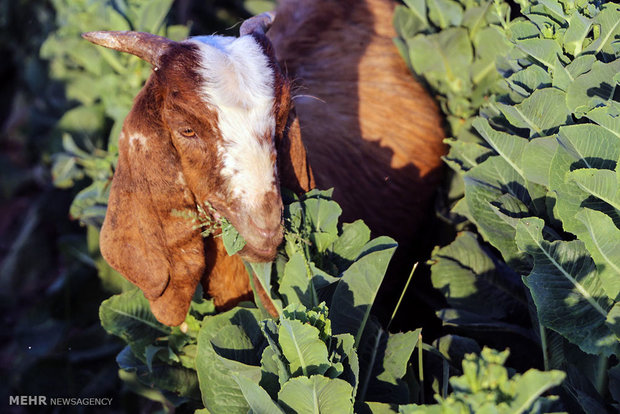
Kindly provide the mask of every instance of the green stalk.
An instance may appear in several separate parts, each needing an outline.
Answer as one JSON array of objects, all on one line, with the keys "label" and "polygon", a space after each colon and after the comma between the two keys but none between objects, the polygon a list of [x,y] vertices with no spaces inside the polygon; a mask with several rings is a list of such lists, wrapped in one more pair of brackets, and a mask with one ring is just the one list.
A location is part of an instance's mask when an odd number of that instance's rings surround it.
[{"label": "green stalk", "polygon": [[386,331],[390,332],[389,331],[392,321],[393,321],[402,301],[407,290],[413,275],[419,263],[420,262],[416,262],[413,267],[411,271],[405,286],[402,292],[393,312],[386,328]]},{"label": "green stalk", "polygon": [[548,349],[547,344],[546,332],[544,326],[538,322],[540,334],[542,352],[544,365],[544,370],[548,372],[550,368],[549,363]]},{"label": "green stalk", "polygon": [[424,396],[424,383],[423,360],[423,354],[422,337],[422,333],[420,332],[418,340],[418,372],[420,387],[420,404],[424,404],[425,399]]},{"label": "green stalk", "polygon": [[599,394],[604,396],[606,394],[607,386],[607,371],[609,358],[601,355],[598,360],[597,375],[596,382],[595,386]]}]

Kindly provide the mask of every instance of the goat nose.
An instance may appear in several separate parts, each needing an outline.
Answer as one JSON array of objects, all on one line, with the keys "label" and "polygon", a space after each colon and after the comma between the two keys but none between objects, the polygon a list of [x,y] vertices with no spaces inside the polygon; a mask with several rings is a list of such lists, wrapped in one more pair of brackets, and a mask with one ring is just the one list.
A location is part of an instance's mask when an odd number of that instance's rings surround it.
[{"label": "goat nose", "polygon": [[269,225],[265,221],[258,217],[250,217],[249,221],[256,231],[262,238],[267,239],[272,239],[281,236],[282,232],[282,228],[279,220],[275,222],[275,226],[274,224]]}]

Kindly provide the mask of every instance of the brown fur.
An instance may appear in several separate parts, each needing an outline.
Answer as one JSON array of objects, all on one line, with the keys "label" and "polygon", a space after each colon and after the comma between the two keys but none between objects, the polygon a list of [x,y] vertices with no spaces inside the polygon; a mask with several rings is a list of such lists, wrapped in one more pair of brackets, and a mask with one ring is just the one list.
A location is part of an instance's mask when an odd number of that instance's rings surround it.
[{"label": "brown fur", "polygon": [[[279,6],[273,27],[268,33],[271,43],[261,34],[253,34],[276,65],[275,58],[295,85],[294,108],[290,108],[291,83],[282,75],[276,77],[277,100],[274,108],[277,118],[275,141],[281,185],[301,194],[316,185],[321,188],[336,187],[335,198],[343,206],[345,220],[364,219],[375,234],[388,234],[405,245],[415,236],[430,207],[443,152],[441,120],[434,102],[411,76],[393,44],[392,18],[394,2],[386,0],[345,1],[327,0],[283,0]],[[226,217],[242,207],[220,195],[223,184],[216,172],[221,168],[214,146],[219,134],[216,115],[196,94],[198,80],[187,68],[193,65],[191,45],[172,44],[142,91],[126,121],[119,145],[119,162],[112,186],[109,206],[101,237],[102,253],[109,263],[144,291],[158,320],[171,326],[182,323],[199,279],[220,310],[252,297],[248,277],[240,257],[227,255],[219,238],[203,239],[187,220],[171,214],[172,210],[192,209],[199,202],[210,200]],[[179,138],[177,131],[190,120],[197,120],[191,125],[202,125],[196,135],[210,139],[189,140]],[[147,138],[148,145],[130,144],[129,137],[138,132]]]},{"label": "brown fur", "polygon": [[415,81],[393,43],[395,33],[392,23],[394,2],[385,0],[347,1],[283,0],[280,5],[274,25],[268,33],[283,68],[299,83],[298,94],[308,96],[293,100],[299,119],[302,137],[319,188],[335,187],[334,197],[343,207],[343,218],[348,222],[362,217],[376,235],[390,235],[403,244],[415,237],[420,224],[426,216],[439,179],[440,157],[444,152],[442,122],[436,105],[420,83]]}]

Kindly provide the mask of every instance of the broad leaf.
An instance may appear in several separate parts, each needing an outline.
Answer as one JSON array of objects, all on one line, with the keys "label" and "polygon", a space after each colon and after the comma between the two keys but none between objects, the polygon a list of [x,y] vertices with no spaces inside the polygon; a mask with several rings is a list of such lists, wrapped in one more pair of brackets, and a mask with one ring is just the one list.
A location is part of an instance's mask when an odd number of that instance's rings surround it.
[{"label": "broad leaf", "polygon": [[534,267],[531,273],[523,279],[526,286],[530,289],[541,324],[560,333],[584,351],[590,353],[603,353],[608,355],[616,352],[616,340],[605,323],[611,304],[597,276],[595,266],[583,244],[578,241],[567,242],[561,241],[549,242],[543,239],[542,234],[544,224],[542,220],[536,218],[522,219],[517,228],[517,243],[520,249],[532,256],[534,260]]},{"label": "broad leaf", "polygon": [[239,386],[249,406],[251,411],[258,414],[263,413],[270,413],[277,414],[283,412],[264,389],[250,379],[247,378],[242,375],[237,375],[233,373],[233,377]]},{"label": "broad leaf", "polygon": [[327,348],[324,342],[319,339],[319,331],[315,326],[308,325],[296,320],[281,319],[278,338],[283,353],[290,365],[290,370],[293,376],[297,376],[301,375],[308,376],[317,374],[321,375],[325,373],[330,366]]},{"label": "broad leaf", "polygon": [[329,316],[332,321],[333,334],[350,333],[356,338],[356,344],[358,344],[370,313],[370,311],[388,266],[390,260],[396,248],[394,240],[388,237],[380,237],[368,242],[357,259],[342,275],[334,292]]},{"label": "broad leaf", "polygon": [[285,413],[306,414],[340,414],[353,413],[353,397],[352,393],[353,389],[349,383],[339,379],[331,379],[318,375],[314,375],[309,378],[305,377],[294,378],[288,381],[282,388],[278,396],[279,402]]},{"label": "broad leaf", "polygon": [[[198,336],[198,349],[196,359],[196,366],[203,402],[210,412],[214,414],[223,413],[235,413],[244,414],[248,412],[249,406],[235,378],[230,375],[231,370],[258,383],[261,377],[261,372],[258,359],[260,354],[260,349],[256,349],[255,344],[263,338],[257,320],[259,311],[255,309],[238,308],[206,319]],[[227,358],[236,357],[250,363],[250,365]]]},{"label": "broad leaf", "polygon": [[154,343],[157,338],[171,334],[171,328],[158,322],[151,312],[149,302],[138,288],[112,297],[104,301],[100,307],[99,314],[102,325],[107,332],[120,337],[129,344],[134,354],[143,361],[146,362],[146,349],[150,344]]}]

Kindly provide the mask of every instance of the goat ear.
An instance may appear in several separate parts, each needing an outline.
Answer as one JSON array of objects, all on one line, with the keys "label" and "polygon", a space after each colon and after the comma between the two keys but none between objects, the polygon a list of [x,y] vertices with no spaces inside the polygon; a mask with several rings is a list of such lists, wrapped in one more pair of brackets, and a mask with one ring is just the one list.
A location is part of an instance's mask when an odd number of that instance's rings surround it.
[{"label": "goat ear", "polygon": [[254,33],[264,35],[269,29],[275,20],[276,14],[273,10],[269,12],[265,12],[258,15],[252,17],[244,21],[240,28],[240,36],[242,36]]},{"label": "goat ear", "polygon": [[277,139],[276,144],[278,155],[278,161],[280,180],[282,186],[300,195],[315,187],[315,181],[312,169],[309,163],[305,147],[302,141],[299,119],[294,108],[291,108],[286,126],[283,132]]},{"label": "goat ear", "polygon": [[82,37],[95,44],[119,51],[129,53],[139,57],[155,67],[159,67],[159,61],[161,56],[168,48],[174,42],[164,37],[147,33],[130,31],[98,31],[83,33]]},{"label": "goat ear", "polygon": [[[172,326],[181,324],[185,319],[192,297],[205,269],[204,243],[199,231],[193,228],[191,220],[180,216],[173,211],[195,211],[194,197],[186,187],[178,158],[166,129],[135,134],[124,129],[119,142],[119,160],[111,186],[108,208],[100,236],[101,253],[111,266],[142,290],[149,301],[154,315],[162,323]],[[125,125],[134,125],[144,114],[140,112],[140,94],[136,104],[128,116]]]}]

